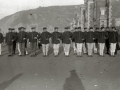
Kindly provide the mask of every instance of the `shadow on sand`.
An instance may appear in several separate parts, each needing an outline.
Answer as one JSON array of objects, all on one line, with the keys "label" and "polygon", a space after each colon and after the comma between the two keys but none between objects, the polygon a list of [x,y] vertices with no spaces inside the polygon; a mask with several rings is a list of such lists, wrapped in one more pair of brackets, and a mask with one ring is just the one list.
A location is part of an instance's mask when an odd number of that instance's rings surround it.
[{"label": "shadow on sand", "polygon": [[5,90],[8,86],[9,88],[9,84],[10,85],[17,79],[23,75],[24,74],[19,74],[15,76],[11,79],[7,81],[5,81],[0,84],[0,90]]},{"label": "shadow on sand", "polygon": [[78,76],[75,70],[71,70],[70,73],[70,77],[65,80],[65,83],[63,87],[63,90],[85,90],[85,89],[81,80]]}]

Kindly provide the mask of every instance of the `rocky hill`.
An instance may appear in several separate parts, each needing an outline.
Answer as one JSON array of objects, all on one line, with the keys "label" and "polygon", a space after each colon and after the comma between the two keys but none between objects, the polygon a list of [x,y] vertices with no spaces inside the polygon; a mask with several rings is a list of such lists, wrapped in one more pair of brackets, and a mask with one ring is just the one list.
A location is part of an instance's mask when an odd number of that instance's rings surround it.
[{"label": "rocky hill", "polygon": [[21,11],[14,14],[6,17],[0,20],[0,26],[5,33],[7,31],[9,27],[15,27],[16,29],[16,31],[19,26],[25,26],[29,32],[31,24],[36,24],[38,27],[38,31],[42,31],[42,29],[44,26],[48,27],[50,31],[51,31],[53,27],[57,26],[61,29],[59,30],[64,30],[62,29],[66,26],[69,26],[71,22],[72,22],[75,17],[77,13],[80,13],[79,8],[78,4],[77,6],[57,6],[45,7],[41,7],[34,9]]}]

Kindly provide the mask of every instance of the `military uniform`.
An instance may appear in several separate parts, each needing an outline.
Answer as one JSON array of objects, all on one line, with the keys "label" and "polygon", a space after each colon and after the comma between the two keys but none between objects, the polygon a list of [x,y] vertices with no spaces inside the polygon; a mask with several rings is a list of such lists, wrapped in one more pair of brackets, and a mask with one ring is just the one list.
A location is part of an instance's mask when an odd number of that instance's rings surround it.
[{"label": "military uniform", "polygon": [[76,32],[74,36],[75,36],[75,42],[77,46],[77,56],[82,56],[82,50],[84,37],[83,32],[80,30],[81,28],[82,27],[78,27],[79,31]]},{"label": "military uniform", "polygon": [[[88,56],[92,56],[92,55],[93,51],[92,53],[93,49],[94,39],[95,39],[94,32],[92,31],[88,31],[86,34],[85,38],[86,40],[88,51]],[[93,29],[91,26],[90,30]]]},{"label": "military uniform", "polygon": [[[110,50],[111,56],[115,56],[116,45],[118,41],[118,35],[115,30],[111,31],[110,30],[109,35],[110,46]],[[115,27],[112,27],[112,29],[115,29]]]},{"label": "military uniform", "polygon": [[2,50],[1,46],[2,48],[3,39],[4,41],[3,34],[1,32],[1,28],[0,31],[0,56],[2,51]]},{"label": "military uniform", "polygon": [[[10,31],[10,33],[9,31],[6,35],[6,40],[5,40],[8,46],[8,50],[9,54],[8,56],[12,56],[13,46],[13,42],[15,39],[16,38],[14,33]],[[8,29],[11,30],[11,28]]]},{"label": "military uniform", "polygon": [[[28,37],[26,32],[24,31],[22,31],[20,30],[17,36],[17,41],[19,44],[20,51],[19,55],[22,56],[26,55],[25,54],[25,42]],[[24,27],[19,28],[22,29],[24,29]]]},{"label": "military uniform", "polygon": [[[32,54],[31,57],[36,55],[37,43],[37,39],[39,38],[39,34],[35,31],[33,31],[29,33],[29,40]],[[34,30],[32,29],[36,29],[36,27],[32,27],[31,29]]]},{"label": "military uniform", "polygon": [[104,51],[105,45],[105,41],[107,37],[106,38],[106,33],[103,29],[105,28],[103,27],[100,29],[103,30],[98,33],[98,40],[99,48],[99,52],[100,56],[104,56]]},{"label": "military uniform", "polygon": [[43,29],[44,32],[41,33],[41,42],[44,56],[48,56],[49,44],[49,40],[51,36],[51,32],[50,34],[47,30],[46,32],[47,28],[45,26]]},{"label": "military uniform", "polygon": [[[64,33],[63,31],[62,37],[64,46],[64,50],[65,56],[69,56],[70,51],[70,47],[72,35],[73,34],[69,31],[65,31]],[[68,27],[65,28],[66,30],[70,28]]]},{"label": "military uniform", "polygon": [[57,56],[58,56],[59,52],[59,49],[61,37],[61,33],[57,31],[58,29],[58,27],[55,27],[55,30],[52,34],[52,42],[54,51],[54,55]]},{"label": "military uniform", "polygon": [[74,53],[75,55],[77,53],[77,49],[75,41],[75,36],[77,31],[77,27],[74,28],[76,29],[72,31],[72,41]]},{"label": "military uniform", "polygon": [[[17,38],[16,38],[15,38],[13,42],[13,54],[15,54],[16,50],[16,45],[17,41],[16,43]],[[15,29],[12,29],[12,30],[15,35],[15,37],[18,37],[17,36],[17,32],[16,34]]]}]

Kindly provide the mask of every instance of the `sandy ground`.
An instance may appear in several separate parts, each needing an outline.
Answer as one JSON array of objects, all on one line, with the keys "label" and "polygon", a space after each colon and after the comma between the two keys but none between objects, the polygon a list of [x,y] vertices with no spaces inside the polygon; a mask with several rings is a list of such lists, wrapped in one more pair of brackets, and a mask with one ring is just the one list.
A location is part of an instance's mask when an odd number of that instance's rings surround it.
[{"label": "sandy ground", "polygon": [[7,57],[7,50],[5,46],[3,49],[3,55],[0,59],[0,90],[120,90],[120,51],[119,51],[117,56],[115,57],[111,57],[107,55],[104,56],[106,57],[99,57],[98,55],[94,55],[94,57],[87,57],[87,55],[83,55],[83,57],[77,57],[74,55],[72,50],[69,57],[65,57],[62,48],[60,48],[60,53],[59,57],[54,57],[51,49],[49,57],[43,57],[41,50],[39,51],[37,56],[35,57],[30,57],[30,55],[29,55],[25,57],[18,57],[20,56],[16,55],[13,57]]}]

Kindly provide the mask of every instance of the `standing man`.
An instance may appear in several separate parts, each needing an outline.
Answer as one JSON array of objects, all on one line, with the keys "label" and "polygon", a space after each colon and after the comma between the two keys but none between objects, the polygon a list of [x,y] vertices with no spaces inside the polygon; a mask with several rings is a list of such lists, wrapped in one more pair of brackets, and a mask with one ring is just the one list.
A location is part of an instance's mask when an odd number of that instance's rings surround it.
[{"label": "standing man", "polygon": [[27,33],[23,30],[26,28],[23,27],[18,28],[20,29],[19,34],[18,32],[17,38],[19,45],[20,51],[19,56],[25,56],[25,41],[27,38]]},{"label": "standing man", "polygon": [[79,28],[78,26],[78,30],[74,36],[77,36],[75,38],[75,42],[77,45],[77,55],[78,57],[82,57],[82,50],[84,37],[83,33],[80,26]]},{"label": "standing man", "polygon": [[10,31],[6,34],[6,41],[5,39],[7,46],[8,44],[8,51],[9,53],[8,57],[12,56],[13,46],[13,42],[15,39],[15,35],[12,31],[12,28],[7,29]]},{"label": "standing man", "polygon": [[109,33],[109,37],[110,45],[110,55],[114,57],[115,57],[116,43],[117,45],[118,38],[118,34],[116,32],[115,27],[112,27],[112,29]]},{"label": "standing man", "polygon": [[99,49],[99,55],[103,57],[104,57],[104,49],[105,45],[106,35],[105,28],[103,27],[101,27],[101,31],[99,32],[98,37]]},{"label": "standing man", "polygon": [[[15,38],[13,42],[13,56],[15,54],[16,48],[16,42],[17,38]],[[17,33],[16,33],[14,28],[13,27],[12,31],[15,35],[15,37],[17,37]]]},{"label": "standing man", "polygon": [[77,27],[74,27],[76,28],[72,30],[72,44],[73,44],[74,56],[77,52],[77,49],[75,41],[75,36],[77,32]]},{"label": "standing man", "polygon": [[54,51],[54,55],[55,57],[58,56],[59,52],[60,41],[61,37],[61,33],[59,32],[58,31],[58,27],[56,27],[55,26],[54,31],[52,34],[52,42]]},{"label": "standing man", "polygon": [[39,36],[39,35],[36,31],[36,27],[32,27],[31,30],[33,31],[29,33],[29,39],[32,55],[31,53],[31,57],[35,56],[36,54],[37,44],[37,40]]},{"label": "standing man", "polygon": [[93,27],[90,27],[89,31],[87,33],[86,37],[85,37],[87,45],[88,51],[88,56],[91,57],[92,57],[93,50],[93,46],[95,37],[94,36]]},{"label": "standing man", "polygon": [[[83,43],[83,53],[86,54],[87,54],[87,50],[89,50],[87,48],[86,39],[84,38]],[[83,33],[84,37],[85,37],[86,37],[88,30],[87,28],[84,28],[84,32]]]},{"label": "standing man", "polygon": [[44,58],[46,56],[48,56],[49,44],[49,40],[51,36],[51,33],[48,32],[46,26],[45,28],[44,26],[43,31],[41,34],[41,41],[43,53]]},{"label": "standing man", "polygon": [[69,57],[70,50],[70,46],[71,42],[72,34],[70,31],[70,28],[69,27],[65,27],[65,31],[63,32],[62,37],[64,45],[64,52],[66,57]]},{"label": "standing man", "polygon": [[4,40],[3,35],[1,32],[1,27],[0,30],[0,57],[2,53],[2,47],[1,49],[3,41]]},{"label": "standing man", "polygon": [[108,27],[106,27],[106,36],[105,45],[107,50],[106,54],[109,54],[110,50],[110,45],[109,38],[108,37],[110,32],[110,28]]}]

